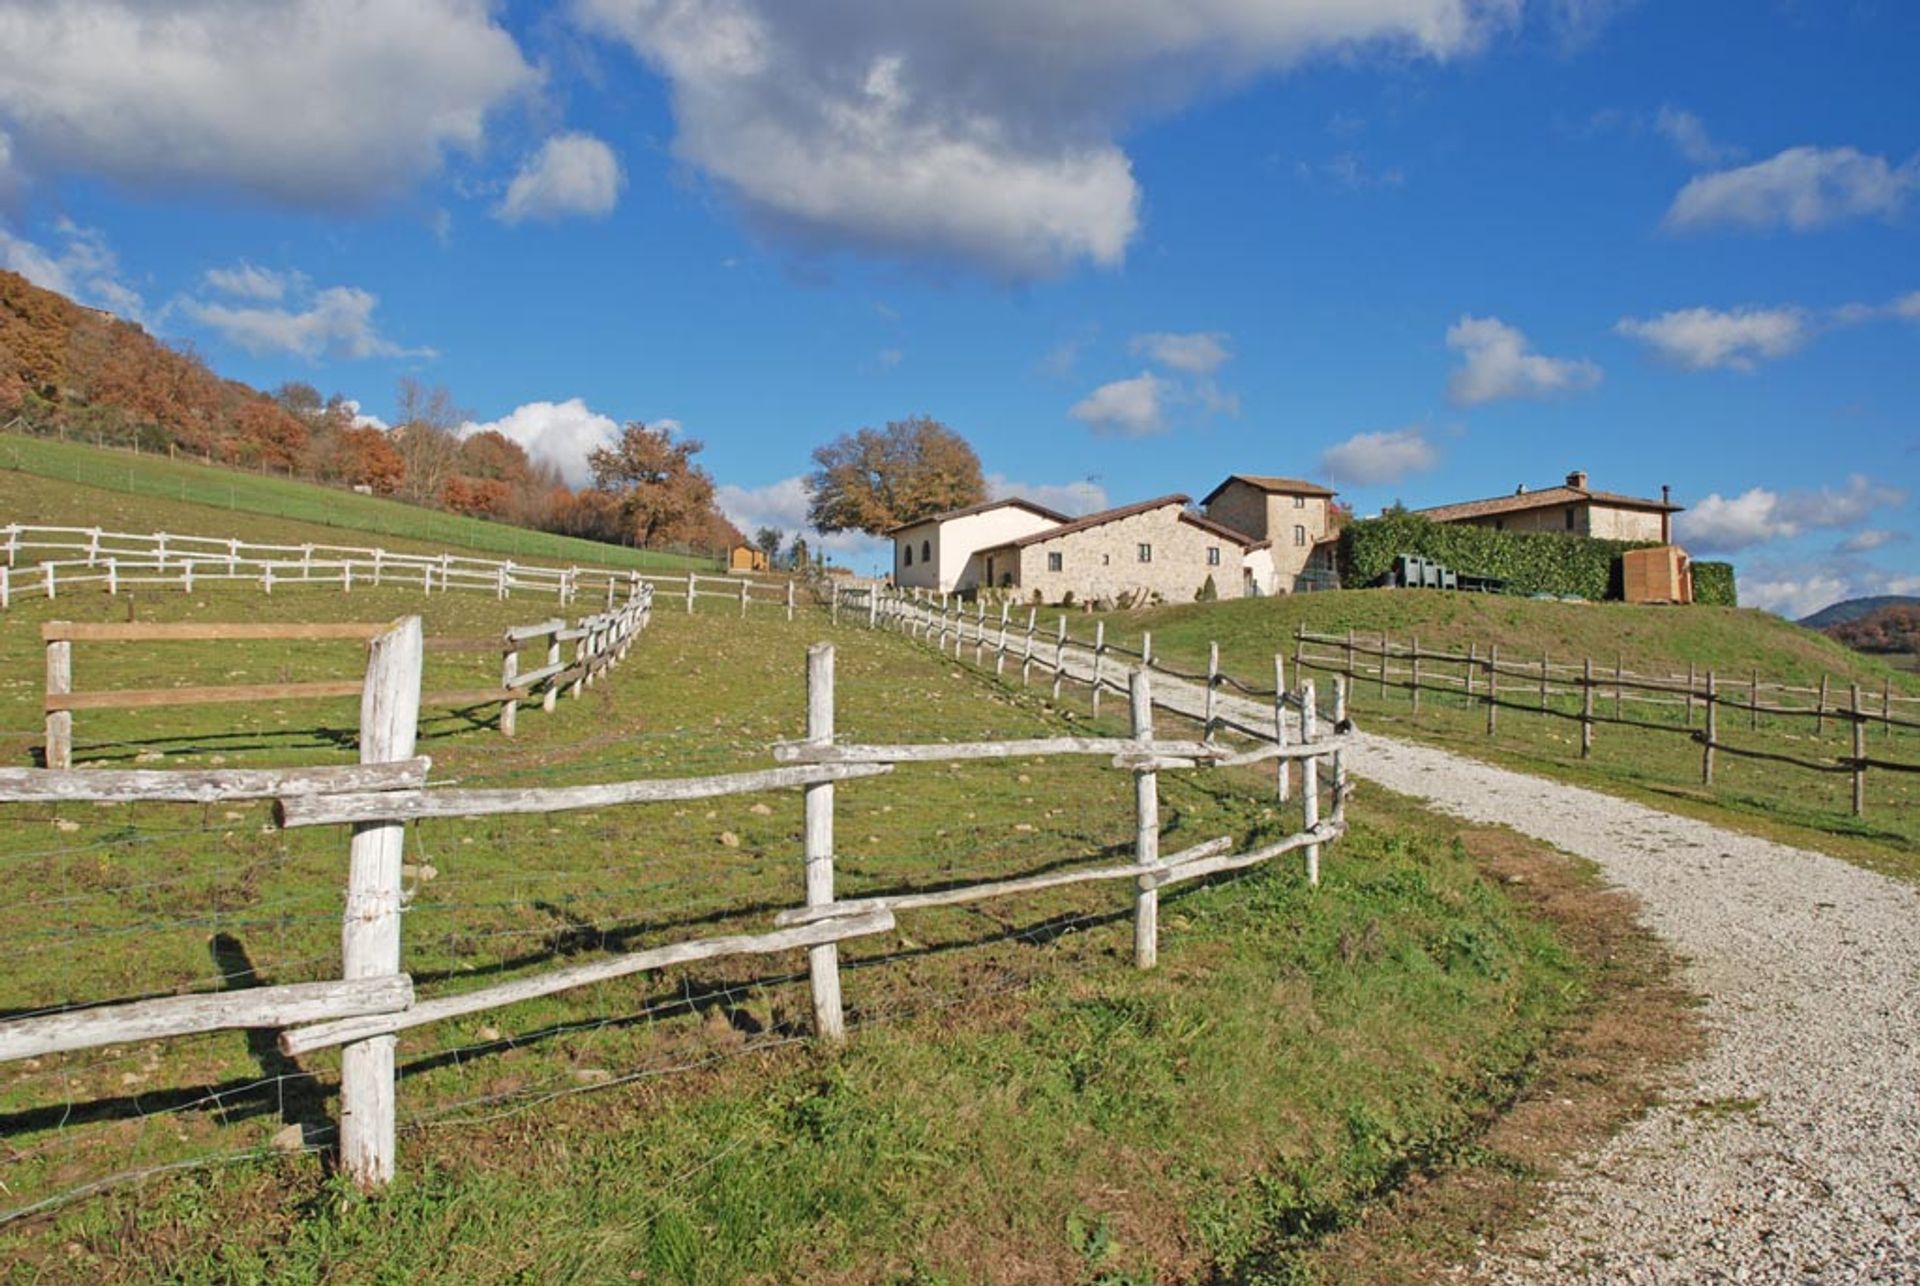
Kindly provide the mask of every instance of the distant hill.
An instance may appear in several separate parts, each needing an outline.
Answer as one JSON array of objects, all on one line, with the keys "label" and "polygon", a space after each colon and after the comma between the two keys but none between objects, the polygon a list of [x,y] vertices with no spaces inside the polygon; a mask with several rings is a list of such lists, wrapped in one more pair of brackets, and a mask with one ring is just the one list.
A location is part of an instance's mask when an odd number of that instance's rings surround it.
[{"label": "distant hill", "polygon": [[1900,607],[1920,607],[1920,597],[1896,595],[1885,595],[1849,599],[1831,605],[1796,622],[1802,627],[1828,632],[1832,627],[1863,618],[1887,608]]},{"label": "distant hill", "polygon": [[1821,632],[1856,651],[1889,655],[1899,654],[1920,655],[1920,598],[1889,596],[1875,601],[1883,604],[1865,613],[1825,627]]}]

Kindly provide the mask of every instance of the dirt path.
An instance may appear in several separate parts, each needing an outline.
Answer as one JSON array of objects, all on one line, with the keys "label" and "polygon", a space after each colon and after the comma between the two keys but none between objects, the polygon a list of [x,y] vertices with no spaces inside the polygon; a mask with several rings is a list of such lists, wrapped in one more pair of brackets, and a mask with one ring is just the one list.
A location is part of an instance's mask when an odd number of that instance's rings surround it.
[{"label": "dirt path", "polygon": [[[1577,1159],[1554,1186],[1542,1221],[1490,1248],[1472,1276],[1496,1282],[1920,1281],[1920,890],[1831,858],[1664,813],[1642,805],[1401,741],[1362,735],[1351,756],[1352,773],[1475,822],[1502,824],[1594,862],[1607,879],[1640,898],[1646,922],[1689,962],[1683,980],[1705,999],[1709,1045],[1701,1059],[1679,1070],[1663,1103],[1596,1152]],[[1187,714],[1202,711],[1199,687],[1155,676],[1155,699]],[[1270,724],[1270,706],[1223,697],[1221,714],[1260,727]]]}]

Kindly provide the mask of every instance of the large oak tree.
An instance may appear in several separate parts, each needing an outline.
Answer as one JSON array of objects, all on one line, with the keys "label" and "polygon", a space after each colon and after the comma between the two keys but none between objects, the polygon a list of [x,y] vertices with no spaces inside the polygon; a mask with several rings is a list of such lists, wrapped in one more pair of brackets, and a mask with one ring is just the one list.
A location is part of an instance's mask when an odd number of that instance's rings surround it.
[{"label": "large oak tree", "polygon": [[674,439],[668,430],[630,421],[612,446],[592,450],[588,459],[596,488],[616,498],[623,528],[637,546],[648,547],[669,543],[708,543],[715,535],[714,484],[710,475],[694,461],[704,444],[693,438]]},{"label": "large oak tree", "polygon": [[936,420],[922,416],[888,423],[884,430],[863,428],[816,449],[812,455],[818,469],[809,476],[809,524],[823,532],[855,530],[873,534],[953,508],[975,504],[985,499],[986,491],[979,457],[962,436]]}]

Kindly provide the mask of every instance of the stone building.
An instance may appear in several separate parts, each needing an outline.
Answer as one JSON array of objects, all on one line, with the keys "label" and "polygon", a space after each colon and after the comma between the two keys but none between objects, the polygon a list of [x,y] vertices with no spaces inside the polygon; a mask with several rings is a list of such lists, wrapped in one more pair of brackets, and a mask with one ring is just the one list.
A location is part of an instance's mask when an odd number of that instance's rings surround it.
[{"label": "stone building", "polygon": [[1270,575],[1265,542],[1189,510],[1187,495],[1174,494],[1094,514],[979,551],[983,583],[1017,592],[1020,597],[1043,602],[1061,602],[1070,594],[1079,602],[1155,596],[1171,604],[1197,599],[1210,577],[1218,598],[1232,599],[1264,591],[1259,578]]},{"label": "stone building", "polygon": [[899,587],[928,589],[938,593],[972,590],[985,581],[983,566],[977,556],[980,550],[1067,523],[1067,516],[1016,496],[953,510],[893,528],[886,533],[894,544],[893,583]]},{"label": "stone building", "polygon": [[1234,474],[1217,486],[1201,502],[1208,518],[1270,545],[1271,566],[1258,581],[1259,593],[1293,593],[1316,548],[1333,535],[1333,490],[1304,480],[1271,476]]},{"label": "stone building", "polygon": [[1672,516],[1683,509],[1671,503],[1670,489],[1664,486],[1659,501],[1591,489],[1586,472],[1576,471],[1567,474],[1564,484],[1533,490],[1521,485],[1510,495],[1440,506],[1414,511],[1436,522],[1474,524],[1512,532],[1537,533],[1555,532],[1622,541],[1672,542]]}]

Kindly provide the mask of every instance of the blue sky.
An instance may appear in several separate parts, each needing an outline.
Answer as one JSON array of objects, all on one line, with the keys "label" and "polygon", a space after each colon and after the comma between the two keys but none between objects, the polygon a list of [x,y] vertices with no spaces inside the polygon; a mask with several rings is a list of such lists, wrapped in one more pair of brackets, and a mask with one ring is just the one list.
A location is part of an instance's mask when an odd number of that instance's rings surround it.
[{"label": "blue sky", "polygon": [[797,526],[809,449],[848,429],[928,413],[966,434],[998,484],[1077,510],[1174,491],[1201,496],[1228,471],[1298,474],[1332,483],[1362,512],[1492,495],[1586,469],[1595,486],[1645,495],[1673,486],[1689,548],[1739,564],[1745,601],[1796,615],[1856,592],[1920,592],[1913,491],[1920,474],[1920,5],[1887,3],[1444,0],[974,0],[586,0],[555,6],[331,0],[0,1],[0,262],[199,348],[218,370],[263,386],[301,378],[386,417],[399,375],[447,384],[460,404],[580,476],[585,450],[626,419],[670,420],[697,438],[738,522]]}]

